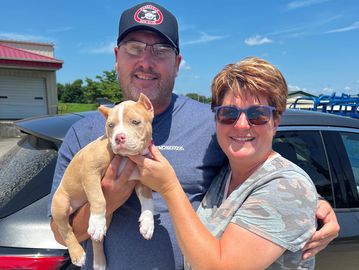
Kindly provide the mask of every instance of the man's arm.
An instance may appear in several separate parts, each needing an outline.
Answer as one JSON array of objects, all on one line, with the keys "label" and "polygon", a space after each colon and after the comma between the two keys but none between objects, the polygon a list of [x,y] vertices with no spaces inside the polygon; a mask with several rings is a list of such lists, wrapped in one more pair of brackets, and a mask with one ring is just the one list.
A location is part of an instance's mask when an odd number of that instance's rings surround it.
[{"label": "man's arm", "polygon": [[[106,211],[107,227],[108,227],[114,211],[127,201],[131,194],[137,181],[128,181],[129,178],[135,166],[133,162],[128,160],[122,172],[117,177],[117,171],[122,158],[119,156],[115,156],[108,168],[102,181],[102,187],[106,201]],[[70,225],[71,223],[75,235],[79,242],[81,242],[89,238],[87,231],[89,223],[90,211],[90,206],[88,202],[75,212],[75,213],[70,216]],[[57,242],[65,246],[65,244],[58,230],[56,223],[51,219],[50,225]]]},{"label": "man's arm", "polygon": [[319,252],[325,248],[331,241],[337,237],[340,229],[335,213],[333,209],[327,201],[323,200],[318,200],[318,208],[316,214],[316,216],[322,226],[319,230],[314,233],[310,241],[309,240],[303,249],[303,259],[307,259],[314,256]]}]

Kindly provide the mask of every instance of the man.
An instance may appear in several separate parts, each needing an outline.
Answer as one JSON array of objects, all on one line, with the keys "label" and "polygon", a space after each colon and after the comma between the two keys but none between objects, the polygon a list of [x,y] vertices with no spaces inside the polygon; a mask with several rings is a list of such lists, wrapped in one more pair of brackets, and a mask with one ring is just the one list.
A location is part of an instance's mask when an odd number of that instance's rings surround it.
[{"label": "man", "polygon": [[[118,76],[120,86],[126,99],[136,100],[141,92],[147,95],[153,103],[155,115],[153,123],[153,140],[175,169],[183,187],[194,208],[196,209],[211,181],[219,170],[226,162],[224,155],[220,150],[214,137],[214,119],[209,107],[182,96],[178,96],[172,93],[181,60],[178,35],[178,28],[176,19],[169,11],[157,4],[147,2],[135,6],[123,12],[119,25],[119,34],[115,50],[116,62],[115,66]],[[112,218],[105,240],[105,249],[108,269],[183,269],[183,261],[165,203],[158,194],[154,192],[155,210],[155,231],[152,239],[148,241],[144,240],[138,231],[138,221],[140,206],[136,196],[132,194],[134,183],[126,181],[134,166],[130,161],[120,175],[116,177],[116,171],[121,158],[116,156],[110,165],[103,179],[102,184],[107,203],[107,216]],[[66,136],[60,150],[52,191],[52,195],[58,185],[65,169],[74,154],[86,145],[103,134],[105,122],[100,113],[76,122]],[[317,233],[316,240],[311,244],[309,254],[314,254],[324,247],[337,235],[339,228],[333,211],[328,203],[324,203],[317,214],[326,225]],[[89,206],[85,205],[72,216],[74,231],[80,241],[86,240],[89,214]],[[87,240],[84,244],[87,256],[85,269],[92,269],[92,255],[91,242]],[[63,243],[55,224],[50,222],[57,242]]]}]

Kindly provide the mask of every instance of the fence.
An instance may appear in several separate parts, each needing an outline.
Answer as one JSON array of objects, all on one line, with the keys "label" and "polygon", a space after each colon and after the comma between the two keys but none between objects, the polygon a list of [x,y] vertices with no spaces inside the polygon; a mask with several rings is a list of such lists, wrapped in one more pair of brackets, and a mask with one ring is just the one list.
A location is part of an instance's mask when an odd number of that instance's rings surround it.
[{"label": "fence", "polygon": [[298,109],[303,109],[303,105],[306,109],[314,111],[318,111],[346,116],[347,116],[359,119],[359,96],[352,96],[344,93],[340,96],[336,96],[336,92],[331,95],[322,95],[318,97],[299,97],[291,104],[289,108]]}]

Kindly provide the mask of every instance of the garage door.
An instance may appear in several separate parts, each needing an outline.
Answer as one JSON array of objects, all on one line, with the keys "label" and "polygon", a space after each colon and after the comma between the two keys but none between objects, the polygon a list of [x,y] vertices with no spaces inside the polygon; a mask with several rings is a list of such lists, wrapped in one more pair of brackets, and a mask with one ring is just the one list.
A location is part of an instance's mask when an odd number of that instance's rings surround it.
[{"label": "garage door", "polygon": [[45,79],[43,78],[20,77],[10,76],[0,76],[0,119],[19,119],[32,116],[47,114],[47,103],[45,83]]}]

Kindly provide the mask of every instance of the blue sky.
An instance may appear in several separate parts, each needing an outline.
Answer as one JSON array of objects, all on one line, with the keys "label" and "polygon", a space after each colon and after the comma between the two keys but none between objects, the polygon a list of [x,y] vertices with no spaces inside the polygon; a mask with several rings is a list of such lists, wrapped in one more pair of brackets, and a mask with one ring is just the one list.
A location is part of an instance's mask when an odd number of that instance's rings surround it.
[{"label": "blue sky", "polygon": [[[284,75],[291,90],[301,90],[316,94],[346,93],[351,94],[359,94],[359,1],[355,0],[227,0],[218,1],[204,0],[181,0],[163,1],[156,1],[172,11],[178,19],[180,32],[180,46],[183,60],[174,90],[181,95],[192,91],[209,97],[211,80],[224,65],[235,62],[247,56],[256,56],[266,59],[278,67]],[[37,0],[13,0],[1,2],[0,31],[0,39],[24,40],[39,42],[50,42],[55,44],[55,57],[64,61],[63,68],[57,72],[57,80],[61,83],[71,82],[77,79],[94,78],[105,70],[111,70],[114,66],[113,48],[117,37],[119,16],[122,10],[143,1],[97,0],[59,0],[55,1]]]}]

